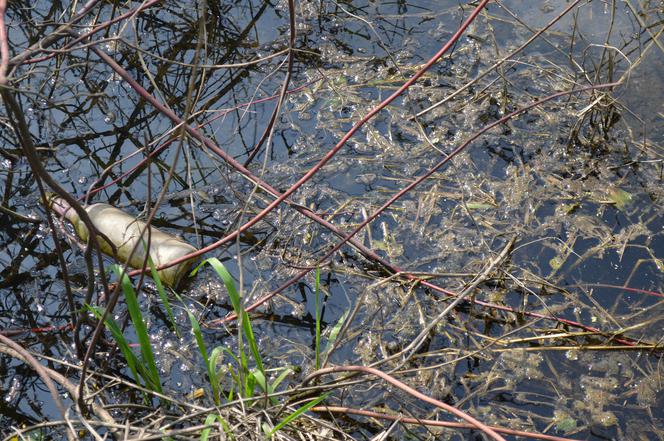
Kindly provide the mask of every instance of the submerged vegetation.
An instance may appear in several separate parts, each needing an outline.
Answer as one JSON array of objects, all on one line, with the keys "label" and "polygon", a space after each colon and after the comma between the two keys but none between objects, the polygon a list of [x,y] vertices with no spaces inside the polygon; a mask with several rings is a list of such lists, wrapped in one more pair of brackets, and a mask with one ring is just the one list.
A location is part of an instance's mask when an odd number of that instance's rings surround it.
[{"label": "submerged vegetation", "polygon": [[[420,0],[389,2],[261,1],[28,2],[0,0],[1,182],[0,363],[2,439],[276,439],[349,440],[518,439],[664,439],[661,362],[664,284],[664,75],[664,9],[655,1],[434,1]],[[185,262],[198,265],[170,280],[146,224],[187,241]],[[136,218],[132,240],[100,232],[84,207],[102,201]],[[47,200],[55,193],[89,235],[83,243]]]}]

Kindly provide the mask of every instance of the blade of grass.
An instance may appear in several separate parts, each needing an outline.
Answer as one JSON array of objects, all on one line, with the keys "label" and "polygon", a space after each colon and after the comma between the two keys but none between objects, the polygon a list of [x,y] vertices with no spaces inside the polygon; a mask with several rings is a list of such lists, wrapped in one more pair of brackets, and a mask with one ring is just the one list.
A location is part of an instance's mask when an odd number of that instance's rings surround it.
[{"label": "blade of grass", "polygon": [[273,428],[268,435],[269,438],[276,432],[297,418],[303,413],[307,411],[321,402],[329,396],[329,392],[318,397],[299,408],[294,412],[286,417]]},{"label": "blade of grass", "polygon": [[293,372],[293,369],[289,368],[283,368],[283,372],[275,379],[271,385],[272,390],[276,390],[278,386],[287,376]]},{"label": "blade of grass", "polygon": [[[219,422],[224,432],[229,439],[236,439],[229,425],[220,415],[216,414],[209,414],[205,420],[205,426],[211,426],[215,421],[215,420]],[[207,441],[212,428],[206,428],[201,431],[200,441]]]},{"label": "blade of grass", "polygon": [[256,371],[251,371],[245,376],[244,393],[244,398],[253,398],[256,384],[259,384],[257,379],[254,373]]},{"label": "blade of grass", "polygon": [[[203,261],[192,271],[191,275],[195,276],[199,269],[207,263],[213,268],[224,284],[229,294],[232,306],[241,323],[246,323],[244,315],[241,313],[243,309],[241,302],[241,298],[237,291],[232,277],[223,264],[216,258],[211,258]],[[243,380],[238,383],[243,385],[239,390],[242,395],[246,389],[246,383],[249,370],[247,358],[244,350],[244,346],[241,332],[238,332],[238,351],[240,361],[238,375]],[[241,329],[244,330],[244,325]]]},{"label": "blade of grass", "polygon": [[151,389],[162,392],[160,377],[157,369],[148,333],[147,328],[143,320],[142,315],[138,301],[129,277],[123,271],[121,266],[117,265],[112,265],[113,270],[119,279],[125,296],[125,300],[138,340],[140,347],[144,365],[149,373],[149,379],[152,384]]},{"label": "blade of grass", "polygon": [[315,364],[316,370],[320,369],[320,355],[321,329],[321,319],[320,296],[320,267],[317,266],[315,276]]},{"label": "blade of grass", "polygon": [[[120,328],[112,318],[108,317],[105,322],[105,326],[108,328],[121,351],[136,383],[140,385],[141,383],[139,373],[140,362],[134,353],[133,353]],[[103,312],[101,309],[87,304],[86,307],[98,320],[102,318]],[[145,384],[148,388],[149,386],[147,379],[145,379]]]},{"label": "blade of grass", "polygon": [[223,353],[228,349],[221,347],[215,347],[213,350],[207,363],[208,365],[208,374],[210,377],[211,386],[216,399],[220,401],[221,398],[220,393],[220,371],[217,371],[216,365],[217,366],[219,357],[223,355]]},{"label": "blade of grass", "polygon": [[274,405],[279,404],[276,398],[271,396],[274,391],[273,385],[269,384],[264,374],[257,370],[252,370],[251,374],[255,378],[256,382],[267,395],[270,395],[270,400]]},{"label": "blade of grass", "polygon": [[263,373],[256,370],[252,371],[260,387],[270,396],[270,400],[274,405],[278,404],[278,400],[275,397],[271,396],[275,391],[278,386],[293,370],[289,368],[283,368],[282,372],[277,377],[272,383],[268,383]]},{"label": "blade of grass", "polygon": [[[218,259],[213,257],[205,260],[195,268],[192,274],[194,274],[206,263],[211,266],[222,280],[228,292],[231,303],[235,312],[240,319],[242,329],[259,372],[265,377],[265,373],[262,361],[256,340],[248,314],[242,305],[241,298],[236,288],[232,276],[225,267]],[[240,345],[240,358],[242,366],[242,370],[246,373],[250,373],[244,351]]]},{"label": "blade of grass", "polygon": [[342,328],[345,321],[349,314],[350,310],[346,310],[342,316],[339,319],[333,328],[331,329],[329,338],[328,338],[326,346],[324,351],[326,353],[332,349],[340,331]]},{"label": "blade of grass", "polygon": [[[184,308],[189,318],[200,353],[204,361],[207,371],[213,396],[213,400],[216,405],[220,405],[220,400],[217,377],[217,373],[215,367],[211,365],[207,350],[198,321],[192,312],[185,306]],[[216,350],[213,350],[213,356],[214,354]],[[182,299],[178,297],[182,303]]]},{"label": "blade of grass", "polygon": [[170,320],[174,330],[179,339],[181,335],[176,323],[165,289],[161,281],[153,261],[151,257],[148,254],[148,262],[153,280],[155,281],[160,298]]}]

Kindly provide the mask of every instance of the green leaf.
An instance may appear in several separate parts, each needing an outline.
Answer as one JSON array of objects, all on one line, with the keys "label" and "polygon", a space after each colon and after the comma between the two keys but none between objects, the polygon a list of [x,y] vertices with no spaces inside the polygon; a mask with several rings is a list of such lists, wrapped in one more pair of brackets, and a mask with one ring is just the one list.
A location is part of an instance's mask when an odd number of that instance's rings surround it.
[{"label": "green leaf", "polygon": [[573,203],[564,203],[560,204],[557,210],[556,209],[558,215],[559,214],[569,215],[576,211],[577,209],[581,207],[581,205],[578,201]]},{"label": "green leaf", "polygon": [[321,313],[322,313],[320,305],[320,267],[317,266],[315,276],[315,342],[315,364],[316,370],[320,369],[321,339]]},{"label": "green leaf", "polygon": [[495,208],[494,205],[485,203],[475,202],[468,202],[467,204],[466,202],[466,207],[470,210],[479,210]]},{"label": "green leaf", "polygon": [[329,352],[332,348],[345,321],[351,309],[347,309],[344,313],[339,319],[333,328],[331,329],[329,338],[326,345],[325,352]]},{"label": "green leaf", "polygon": [[270,386],[272,390],[276,390],[279,385],[287,376],[293,372],[294,371],[290,368],[284,368],[282,372],[277,377]]},{"label": "green leaf", "polygon": [[[104,323],[111,333],[116,343],[123,354],[129,368],[136,383],[140,385],[141,383],[138,370],[138,366],[140,366],[139,361],[134,353],[133,353],[120,328],[112,318],[107,317]],[[86,308],[95,315],[95,316],[99,321],[103,316],[103,311],[99,308],[86,304]],[[146,382],[146,386],[148,386],[147,381]]]},{"label": "green leaf", "polygon": [[577,425],[576,420],[570,417],[561,420],[556,423],[556,429],[564,433],[569,433],[577,429]]},{"label": "green leaf", "polygon": [[125,297],[125,301],[138,339],[144,364],[149,372],[150,388],[161,393],[162,391],[160,377],[156,365],[148,333],[134,289],[128,276],[119,265],[113,265],[112,267],[117,276],[120,280]]},{"label": "green leaf", "polygon": [[554,257],[549,260],[549,264],[552,269],[556,270],[560,269],[564,262],[560,257],[556,256],[557,257]]},{"label": "green leaf", "polygon": [[206,347],[198,321],[192,312],[185,306],[185,310],[189,318],[196,341],[207,371],[212,391],[213,399],[216,405],[220,405],[219,384],[216,368],[211,362],[212,359],[215,363],[218,356],[218,348],[213,349],[213,357],[208,357],[208,353]]},{"label": "green leaf", "polygon": [[[218,414],[209,414],[206,418],[204,422],[205,426],[210,426],[214,424],[215,420],[219,422],[225,434],[231,439],[235,439],[235,438],[228,423]],[[200,441],[207,441],[209,437],[211,431],[211,427],[201,430]]]},{"label": "green leaf", "polygon": [[[246,338],[251,352],[258,369],[264,375],[264,369],[258,346],[254,335],[249,316],[242,305],[241,298],[236,288],[232,276],[225,267],[218,259],[213,257],[205,260],[194,270],[194,274],[203,264],[208,263],[222,280],[228,292],[233,308],[241,323],[243,333]],[[240,359],[242,368],[245,373],[249,372],[248,365],[245,354],[240,340],[239,345],[240,349]],[[254,383],[245,385],[245,391],[248,391],[249,387],[253,387]],[[246,381],[250,381],[249,377]]]},{"label": "green leaf", "polygon": [[[272,395],[274,392],[275,384],[279,384],[285,377],[282,377],[280,380],[278,377],[278,383],[275,379],[275,382],[271,384],[268,383],[264,373],[255,369],[251,371],[251,374],[255,380],[256,384],[268,395]],[[277,405],[278,403],[277,399],[272,396],[268,397],[272,403],[272,404]]]},{"label": "green leaf", "polygon": [[182,338],[178,328],[173,314],[171,309],[170,304],[163,285],[156,269],[156,267],[151,257],[148,254],[148,262],[153,280],[155,281],[160,298],[169,318],[178,338]]},{"label": "green leaf", "polygon": [[257,381],[256,377],[254,373],[256,371],[250,371],[245,377],[245,383],[244,394],[245,398],[252,398],[254,395],[255,387],[257,383]]},{"label": "green leaf", "polygon": [[268,436],[272,436],[276,432],[292,421],[299,417],[301,414],[307,411],[321,402],[328,397],[330,393],[327,393],[313,400],[301,407],[296,410],[296,411],[289,415],[276,425],[270,432]]},{"label": "green leaf", "polygon": [[629,193],[619,188],[611,188],[608,192],[608,197],[611,202],[615,204],[616,208],[622,211],[627,207],[632,200],[632,195]]}]

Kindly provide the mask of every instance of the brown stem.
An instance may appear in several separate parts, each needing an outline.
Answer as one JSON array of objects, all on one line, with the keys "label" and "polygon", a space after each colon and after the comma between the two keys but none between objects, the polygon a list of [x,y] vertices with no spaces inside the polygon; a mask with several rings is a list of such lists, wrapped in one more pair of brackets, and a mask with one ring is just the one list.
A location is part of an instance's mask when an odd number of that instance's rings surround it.
[{"label": "brown stem", "polygon": [[[68,392],[75,401],[79,399],[77,387],[61,374],[54,370],[42,365],[37,362],[43,371],[46,373],[47,377],[59,384]],[[104,407],[95,402],[91,406],[92,412],[100,418],[103,422],[109,424],[111,427],[118,426],[114,419]],[[28,363],[28,359],[23,352],[18,351],[14,347],[7,344],[7,346],[0,345],[0,352],[5,353],[26,363]],[[32,356],[28,352],[27,356]]]},{"label": "brown stem", "polygon": [[296,33],[295,10],[294,0],[288,0],[290,29],[289,44],[288,63],[286,75],[283,82],[276,105],[271,116],[270,120],[261,137],[243,165],[246,167],[249,165],[260,150],[261,145],[272,136],[276,121],[281,109],[284,99],[286,95],[292,74],[294,60]]},{"label": "brown stem", "polygon": [[[40,364],[31,354],[17,343],[5,336],[0,334],[0,341],[20,355],[20,359],[32,367],[42,379],[49,390],[55,404],[61,414],[63,419],[66,419],[67,412],[66,408],[60,399],[58,392],[51,378],[47,372],[45,367]],[[67,438],[71,441],[76,440],[76,435],[69,430],[67,432]]]}]

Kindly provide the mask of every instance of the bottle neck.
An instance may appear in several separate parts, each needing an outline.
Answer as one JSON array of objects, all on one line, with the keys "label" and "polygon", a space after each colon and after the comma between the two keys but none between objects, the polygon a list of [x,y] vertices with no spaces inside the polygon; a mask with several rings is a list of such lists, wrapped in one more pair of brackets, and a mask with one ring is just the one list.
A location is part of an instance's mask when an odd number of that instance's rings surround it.
[{"label": "bottle neck", "polygon": [[73,224],[75,225],[79,222],[79,217],[74,209],[63,199],[56,196],[54,196],[49,199],[49,203],[50,207],[54,212],[63,217]]}]

